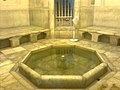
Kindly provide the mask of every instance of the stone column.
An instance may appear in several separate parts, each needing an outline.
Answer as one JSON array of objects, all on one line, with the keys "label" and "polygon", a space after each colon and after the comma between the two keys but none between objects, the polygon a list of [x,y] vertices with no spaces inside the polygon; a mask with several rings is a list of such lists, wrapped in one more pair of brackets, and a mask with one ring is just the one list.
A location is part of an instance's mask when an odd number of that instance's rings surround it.
[{"label": "stone column", "polygon": [[101,6],[104,7],[105,5],[105,0],[101,0]]},{"label": "stone column", "polygon": [[12,48],[13,47],[15,47],[20,45],[20,40],[21,36],[17,36],[10,38]]},{"label": "stone column", "polygon": [[37,37],[38,33],[33,33],[31,34],[30,35],[30,41],[33,42],[37,42]]},{"label": "stone column", "polygon": [[97,42],[98,42],[98,39],[99,35],[102,35],[98,33],[91,33],[92,35],[92,41]]},{"label": "stone column", "polygon": [[120,39],[116,36],[110,36],[110,44],[115,45],[117,46],[118,42],[118,39]]},{"label": "stone column", "polygon": [[80,9],[79,11],[80,4],[80,0],[75,0],[74,5],[75,3],[74,8],[74,17],[73,21],[75,19],[74,25],[76,30],[77,29],[79,28],[79,22],[80,16],[79,18],[80,14],[79,16]]},{"label": "stone column", "polygon": [[49,0],[49,15],[50,19],[49,17],[50,21],[49,19],[50,26],[51,36],[51,38],[54,38],[54,31],[55,23],[55,19],[54,12],[55,14],[54,9],[54,0]]},{"label": "stone column", "polygon": [[[78,38],[78,36],[77,32],[80,32],[78,31],[79,29],[79,24],[80,16],[79,18],[80,14],[79,16],[80,9],[79,11],[80,4],[80,0],[75,0],[74,3],[74,15],[73,24],[75,28],[75,30],[73,34],[74,36],[74,38]],[[75,36],[74,34],[75,32]]]}]

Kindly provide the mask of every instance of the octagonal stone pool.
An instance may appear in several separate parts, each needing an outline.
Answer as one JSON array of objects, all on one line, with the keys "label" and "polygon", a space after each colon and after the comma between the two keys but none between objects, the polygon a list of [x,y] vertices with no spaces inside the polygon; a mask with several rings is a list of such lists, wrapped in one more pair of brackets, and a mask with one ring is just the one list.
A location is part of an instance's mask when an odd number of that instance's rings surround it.
[{"label": "octagonal stone pool", "polygon": [[39,88],[85,88],[91,84],[93,82],[98,79],[108,71],[107,66],[107,64],[102,59],[99,54],[99,53],[94,50],[74,45],[50,45],[52,46],[45,47],[31,51],[21,63],[20,62],[19,68],[19,72],[32,82],[35,85]]}]

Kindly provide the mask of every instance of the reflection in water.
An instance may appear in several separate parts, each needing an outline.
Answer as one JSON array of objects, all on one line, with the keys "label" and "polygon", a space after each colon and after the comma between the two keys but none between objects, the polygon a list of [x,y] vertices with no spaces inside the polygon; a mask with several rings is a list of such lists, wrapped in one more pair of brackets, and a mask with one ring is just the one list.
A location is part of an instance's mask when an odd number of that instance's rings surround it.
[{"label": "reflection in water", "polygon": [[73,48],[69,47],[58,47],[60,48],[49,49],[42,51],[40,51],[32,56],[28,62],[25,63],[32,68],[34,70],[42,75],[83,75],[83,74],[96,66],[101,63],[98,59],[96,55],[95,56],[94,52],[91,52],[77,48],[71,47]]},{"label": "reflection in water", "polygon": [[74,63],[74,59],[73,54],[64,54],[66,55],[64,55],[59,56],[58,54],[57,59],[57,67],[61,69],[65,69],[64,70],[72,67]]}]

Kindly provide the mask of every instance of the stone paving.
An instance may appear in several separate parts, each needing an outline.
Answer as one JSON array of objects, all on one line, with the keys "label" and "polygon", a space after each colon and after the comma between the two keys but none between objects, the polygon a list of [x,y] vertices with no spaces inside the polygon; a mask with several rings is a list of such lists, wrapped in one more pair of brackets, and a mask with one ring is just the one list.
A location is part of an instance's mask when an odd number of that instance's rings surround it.
[{"label": "stone paving", "polygon": [[107,74],[99,80],[94,83],[87,88],[86,90],[120,90],[120,64],[119,66],[120,60],[120,46],[115,46],[103,43],[97,43],[86,40],[81,40],[78,42],[71,42],[70,40],[66,39],[47,39],[43,40],[39,40],[38,42],[34,43],[30,43],[24,44],[18,47],[10,48],[8,48],[0,50],[0,90],[38,90],[40,89],[36,89],[36,87],[28,82],[27,80],[16,75],[13,75],[14,72],[11,71],[12,67],[21,61],[30,50],[38,48],[52,44],[56,44],[55,45],[59,44],[68,45],[66,44],[79,45],[85,47],[89,47],[94,49],[98,51],[101,54],[112,70],[111,72]]}]

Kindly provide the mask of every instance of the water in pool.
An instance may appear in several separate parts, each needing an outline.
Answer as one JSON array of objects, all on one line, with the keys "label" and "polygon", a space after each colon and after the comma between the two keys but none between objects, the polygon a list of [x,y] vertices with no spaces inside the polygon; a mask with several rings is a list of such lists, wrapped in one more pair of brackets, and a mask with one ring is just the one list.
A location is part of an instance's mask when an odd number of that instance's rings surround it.
[{"label": "water in pool", "polygon": [[37,72],[42,75],[83,75],[83,74],[96,66],[101,63],[95,53],[90,51],[78,48],[72,47],[53,47],[55,48],[44,49],[46,50],[39,51],[33,54],[26,63],[27,65]]}]

